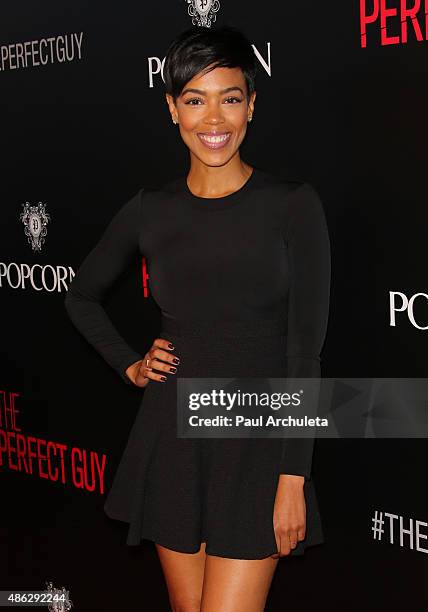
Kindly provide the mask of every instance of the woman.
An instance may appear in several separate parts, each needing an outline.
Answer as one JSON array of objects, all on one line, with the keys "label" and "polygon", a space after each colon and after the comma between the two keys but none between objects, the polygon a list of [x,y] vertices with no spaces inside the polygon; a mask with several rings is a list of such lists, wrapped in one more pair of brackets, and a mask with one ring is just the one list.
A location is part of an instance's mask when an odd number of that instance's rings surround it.
[{"label": "woman", "polygon": [[[176,377],[320,377],[320,353],[327,327],[330,277],[330,245],[323,208],[317,193],[309,184],[276,177],[241,160],[239,149],[254,113],[256,63],[250,43],[237,29],[226,27],[214,29],[190,29],[176,38],[168,49],[164,70],[167,103],[171,117],[190,153],[190,172],[156,190],[140,189],[118,212],[73,279],[66,300],[67,311],[75,325],[125,382],[145,389],[143,400],[104,507],[109,516],[129,523],[127,544],[137,544],[144,538],[155,542],[174,611],[256,612],[263,610],[278,558],[303,553],[305,548],[324,541],[311,472],[313,439],[200,439],[176,437]],[[144,356],[130,347],[109,320],[101,303],[124,269],[144,254],[148,264],[151,294],[162,312],[161,332]]]}]

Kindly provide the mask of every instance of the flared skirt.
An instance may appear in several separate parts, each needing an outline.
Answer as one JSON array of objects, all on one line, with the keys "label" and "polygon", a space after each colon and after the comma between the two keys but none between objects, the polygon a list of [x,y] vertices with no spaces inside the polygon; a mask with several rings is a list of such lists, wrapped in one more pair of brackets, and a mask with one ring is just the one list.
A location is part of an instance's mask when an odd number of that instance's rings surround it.
[{"label": "flared skirt", "polygon": [[[240,328],[227,335],[221,325],[218,330],[203,328],[199,333],[191,334],[167,322],[163,324],[159,337],[168,339],[175,347],[172,353],[180,358],[176,374],[167,374],[166,382],[150,381],[142,393],[142,400],[103,508],[109,517],[129,524],[126,544],[137,545],[145,538],[177,551],[195,554],[203,541],[207,554],[240,559],[260,559],[275,553],[277,549],[273,525],[273,512],[284,439],[278,438],[177,438],[177,378],[284,377],[286,364],[286,337],[284,333],[259,326],[256,333]],[[291,552],[292,556],[304,554],[305,548],[325,542],[314,481],[311,477],[305,481],[304,491],[306,506],[306,538]]]}]

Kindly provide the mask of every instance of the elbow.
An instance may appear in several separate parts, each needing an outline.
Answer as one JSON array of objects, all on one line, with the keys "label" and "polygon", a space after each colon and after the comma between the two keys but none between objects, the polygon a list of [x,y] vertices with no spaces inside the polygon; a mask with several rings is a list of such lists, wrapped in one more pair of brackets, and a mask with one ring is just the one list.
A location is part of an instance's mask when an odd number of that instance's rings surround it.
[{"label": "elbow", "polygon": [[67,292],[64,299],[64,305],[65,309],[69,316],[72,316],[73,310],[74,312],[76,304],[81,300],[81,296],[77,290],[71,285],[69,285]]},{"label": "elbow", "polygon": [[75,285],[70,284],[64,300],[64,305],[66,310],[70,317],[76,312],[80,312],[84,309],[87,310],[91,308],[102,306],[102,299],[83,291]]}]

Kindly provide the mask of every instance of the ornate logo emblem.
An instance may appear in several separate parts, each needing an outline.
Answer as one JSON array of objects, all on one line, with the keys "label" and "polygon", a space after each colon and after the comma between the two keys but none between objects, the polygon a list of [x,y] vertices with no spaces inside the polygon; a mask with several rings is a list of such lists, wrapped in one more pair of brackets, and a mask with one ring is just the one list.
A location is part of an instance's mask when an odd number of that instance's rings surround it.
[{"label": "ornate logo emblem", "polygon": [[69,591],[65,590],[65,586],[60,589],[53,587],[53,582],[46,582],[47,586],[47,593],[52,594],[52,601],[48,604],[48,608],[49,612],[66,612],[70,611],[73,606],[72,602],[69,598]]},{"label": "ornate logo emblem", "polygon": [[20,219],[23,223],[25,228],[25,233],[31,246],[33,251],[41,251],[41,246],[45,241],[45,237],[47,234],[47,224],[51,219],[50,214],[46,212],[44,203],[40,202],[35,206],[29,205],[31,203],[27,202],[22,205],[24,209],[20,215]]},{"label": "ornate logo emblem", "polygon": [[192,18],[192,24],[204,27],[210,27],[216,20],[216,14],[220,8],[220,4],[219,0],[186,0],[188,4],[188,13]]}]

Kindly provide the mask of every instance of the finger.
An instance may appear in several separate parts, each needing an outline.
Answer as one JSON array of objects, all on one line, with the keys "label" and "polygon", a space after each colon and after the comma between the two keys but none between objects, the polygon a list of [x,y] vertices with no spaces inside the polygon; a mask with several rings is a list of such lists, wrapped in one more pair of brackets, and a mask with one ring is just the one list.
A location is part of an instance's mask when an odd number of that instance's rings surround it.
[{"label": "finger", "polygon": [[278,551],[274,553],[270,556],[273,558],[279,558],[280,554],[279,555],[280,547],[280,539],[275,530],[274,532],[275,538],[277,550]]},{"label": "finger", "polygon": [[148,379],[151,368],[147,367],[146,364],[146,360],[144,360],[144,362],[141,366],[137,373],[137,378],[139,378]]},{"label": "finger", "polygon": [[134,384],[140,387],[146,387],[149,382],[149,378],[145,375],[145,369],[143,365],[137,370],[137,371],[134,382]]},{"label": "finger", "polygon": [[[161,374],[160,372],[156,372],[151,366],[152,361],[148,358],[147,354],[143,362],[137,375],[141,377],[144,381],[148,382],[150,380],[154,380],[163,382],[166,376]],[[150,366],[147,366],[147,362],[149,362]]]},{"label": "finger", "polygon": [[150,365],[150,370],[158,370],[164,372],[175,374],[177,370],[177,367],[164,362],[157,359],[152,359],[149,361]]},{"label": "finger", "polygon": [[290,551],[290,549],[289,540],[287,536],[285,536],[281,538],[280,556],[285,556],[289,555]]},{"label": "finger", "polygon": [[305,539],[306,535],[306,528],[302,528],[297,531],[298,541],[301,541]]},{"label": "finger", "polygon": [[144,377],[154,381],[165,382],[167,378],[166,376],[160,373],[156,373],[155,371],[147,369],[148,368],[143,367],[142,370],[142,374]]},{"label": "finger", "polygon": [[174,350],[174,343],[169,340],[162,338],[156,338],[153,343],[153,346],[169,351]]},{"label": "finger", "polygon": [[180,361],[177,355],[169,353],[161,348],[152,348],[149,352],[150,359],[158,359],[173,365],[178,365],[179,361]]},{"label": "finger", "polygon": [[298,537],[297,530],[290,530],[288,536],[290,547],[292,549],[294,549],[297,545],[297,541]]},{"label": "finger", "polygon": [[152,368],[150,365],[150,360],[149,353],[147,353],[143,361],[142,368],[149,371],[153,369]]}]

